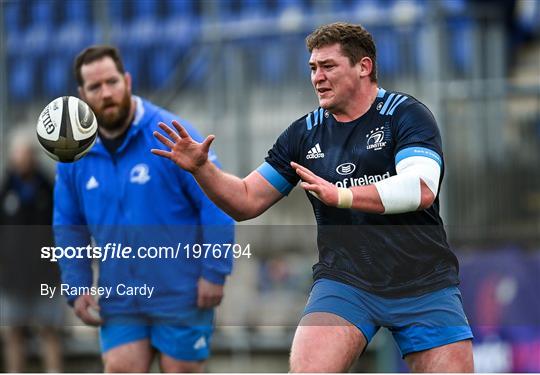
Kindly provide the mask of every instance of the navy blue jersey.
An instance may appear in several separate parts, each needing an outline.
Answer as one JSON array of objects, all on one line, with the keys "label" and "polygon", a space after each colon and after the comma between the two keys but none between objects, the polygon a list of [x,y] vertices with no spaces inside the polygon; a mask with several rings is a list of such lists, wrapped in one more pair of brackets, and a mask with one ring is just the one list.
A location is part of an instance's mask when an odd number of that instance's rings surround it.
[{"label": "navy blue jersey", "polygon": [[[444,171],[444,165],[440,134],[433,116],[426,106],[409,95],[379,89],[378,96],[368,111],[358,119],[345,123],[337,121],[330,112],[320,108],[297,120],[281,134],[258,171],[281,193],[287,194],[300,179],[289,163],[293,161],[306,167],[316,174],[339,187],[351,187],[371,184],[386,178],[396,175],[396,165],[400,160],[412,156],[427,156],[441,165],[441,182]],[[327,278],[343,282],[383,296],[398,297],[418,295],[452,285],[458,284],[458,262],[448,245],[442,221],[439,215],[439,200],[437,196],[432,206],[425,210],[393,215],[372,214],[350,209],[343,209],[327,206],[310,194],[306,194],[312,205],[318,227],[318,238],[319,262],[313,266],[314,279]]]}]

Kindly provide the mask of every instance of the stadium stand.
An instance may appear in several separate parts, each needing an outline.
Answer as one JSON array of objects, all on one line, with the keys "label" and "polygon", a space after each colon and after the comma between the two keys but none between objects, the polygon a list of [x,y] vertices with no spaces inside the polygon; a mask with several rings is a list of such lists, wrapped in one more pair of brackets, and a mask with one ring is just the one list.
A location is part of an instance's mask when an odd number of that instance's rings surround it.
[{"label": "stadium stand", "polygon": [[[127,63],[132,69],[141,89],[154,90],[162,87],[171,72],[170,68],[181,60],[192,46],[205,42],[211,26],[219,22],[241,32],[231,40],[235,43],[258,42],[258,33],[242,32],[242,28],[269,20],[283,28],[292,30],[291,35],[305,36],[305,29],[297,21],[300,14],[305,17],[320,16],[325,12],[351,16],[355,13],[361,19],[382,20],[384,26],[372,28],[379,47],[379,71],[386,76],[396,78],[425,68],[420,43],[406,43],[425,30],[426,4],[423,0],[391,1],[363,1],[341,0],[328,3],[303,0],[226,0],[215,2],[149,0],[133,1],[107,1],[106,11],[109,22],[105,24],[95,18],[95,5],[87,1],[63,0],[30,0],[22,2],[11,1],[6,4],[5,19],[7,30],[7,54],[9,58],[19,57],[27,60],[13,79],[23,84],[10,84],[10,99],[29,101],[67,88],[63,82],[69,81],[70,69],[64,71],[66,78],[60,77],[67,61],[71,61],[74,53],[86,45],[103,41],[105,28],[109,28],[110,42],[116,44],[128,58]],[[449,55],[452,72],[463,77],[471,70],[471,44],[462,42],[471,38],[473,23],[465,13],[467,0],[445,0],[440,2],[440,9],[446,16],[450,49]],[[283,37],[274,30],[258,30],[267,34],[273,41],[265,40],[263,44],[269,47],[258,56],[261,83],[279,82],[285,76],[283,72],[291,65],[306,69],[304,62],[306,55],[297,53],[292,56],[298,63],[285,62],[282,53],[278,53]],[[44,59],[59,62],[60,67],[50,68],[53,79],[45,78],[42,90],[28,90],[23,83],[33,81],[32,73],[38,69]],[[528,32],[534,32],[539,12],[537,6],[531,15],[521,16],[521,27]],[[56,42],[51,48],[59,53],[51,57],[48,40],[54,37]],[[157,52],[172,62],[158,61]],[[300,37],[293,49],[303,49]],[[190,79],[191,84],[200,84],[200,79]],[[167,50],[178,49],[181,53],[173,53]],[[197,71],[195,66],[185,71]],[[388,19],[396,21],[388,23]]]}]

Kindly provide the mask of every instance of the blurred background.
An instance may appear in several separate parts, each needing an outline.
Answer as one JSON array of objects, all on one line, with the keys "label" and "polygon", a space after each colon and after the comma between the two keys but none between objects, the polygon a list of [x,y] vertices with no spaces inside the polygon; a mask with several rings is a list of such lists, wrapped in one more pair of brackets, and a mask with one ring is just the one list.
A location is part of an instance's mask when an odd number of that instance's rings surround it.
[{"label": "blurred background", "polygon": [[[244,176],[259,165],[276,138],[291,122],[318,107],[309,79],[308,57],[303,39],[320,24],[336,21],[360,22],[373,34],[378,50],[379,86],[409,93],[425,103],[434,112],[443,136],[446,172],[440,200],[449,238],[461,262],[462,290],[465,308],[476,335],[475,356],[477,372],[540,372],[540,157],[540,0],[167,0],[0,0],[0,180],[4,181],[13,137],[34,127],[42,108],[57,96],[78,95],[71,65],[76,53],[92,43],[110,43],[119,47],[134,83],[134,93],[144,96],[193,123],[203,135],[216,134],[215,149],[225,170]],[[219,313],[209,372],[287,372],[287,357],[293,333],[306,300],[311,281],[311,266],[317,258],[313,214],[302,192],[296,191],[261,217],[238,226],[239,241],[252,242],[253,258],[238,260]],[[59,333],[63,348],[62,357],[65,371],[101,371],[96,330],[81,326],[69,313]],[[393,372],[405,370],[390,336],[382,331],[353,370],[361,372]],[[28,370],[43,371],[38,360],[41,341],[26,331],[29,337]],[[39,152],[38,163],[52,181],[54,163]],[[9,336],[4,335],[4,349],[10,345]],[[12,265],[0,263],[0,273]]]}]

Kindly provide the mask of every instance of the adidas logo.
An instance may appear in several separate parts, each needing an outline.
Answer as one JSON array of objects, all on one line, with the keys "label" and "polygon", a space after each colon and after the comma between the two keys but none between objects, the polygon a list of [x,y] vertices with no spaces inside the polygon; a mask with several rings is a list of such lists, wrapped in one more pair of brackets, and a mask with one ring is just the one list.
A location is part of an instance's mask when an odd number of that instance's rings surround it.
[{"label": "adidas logo", "polygon": [[92,177],[87,181],[86,186],[86,190],[91,190],[96,188],[99,187],[99,183],[98,182],[94,176],[90,176]]},{"label": "adidas logo", "polygon": [[207,345],[206,340],[204,336],[201,336],[195,343],[193,346],[193,349],[198,350],[206,347]]},{"label": "adidas logo", "polygon": [[319,144],[318,142],[316,145],[309,150],[306,156],[306,159],[313,159],[324,158],[325,154],[323,153]]}]

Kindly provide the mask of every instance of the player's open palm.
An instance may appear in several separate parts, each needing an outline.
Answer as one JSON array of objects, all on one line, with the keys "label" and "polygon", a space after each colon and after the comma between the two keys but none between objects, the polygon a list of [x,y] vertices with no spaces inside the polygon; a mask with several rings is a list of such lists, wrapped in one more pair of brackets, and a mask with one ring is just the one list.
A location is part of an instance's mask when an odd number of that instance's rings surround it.
[{"label": "player's open palm", "polygon": [[302,180],[303,181],[300,185],[304,190],[308,191],[328,206],[337,206],[338,202],[338,191],[336,186],[315,174],[307,168],[291,161],[291,165]]},{"label": "player's open palm", "polygon": [[202,143],[197,142],[191,138],[189,134],[177,121],[173,120],[172,123],[176,131],[172,129],[164,123],[161,122],[157,125],[168,135],[166,136],[155,130],[153,134],[161,143],[170,149],[170,151],[157,149],[153,149],[150,151],[156,155],[170,159],[182,168],[192,173],[196,172],[198,168],[202,166],[208,159],[208,155],[211,144],[215,137],[212,135],[208,136]]}]

